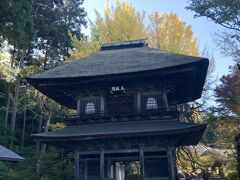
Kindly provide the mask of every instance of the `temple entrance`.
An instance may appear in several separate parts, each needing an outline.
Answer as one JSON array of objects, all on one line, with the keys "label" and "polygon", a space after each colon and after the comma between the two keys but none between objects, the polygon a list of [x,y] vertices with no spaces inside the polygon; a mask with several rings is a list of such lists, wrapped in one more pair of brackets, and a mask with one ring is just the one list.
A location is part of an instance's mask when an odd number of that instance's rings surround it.
[{"label": "temple entrance", "polygon": [[[106,180],[140,180],[141,173],[140,172],[140,161],[138,160],[126,160],[122,161],[116,160],[111,159],[110,161],[109,159],[104,161],[104,176]],[[86,180],[94,180],[99,179],[101,173],[100,170],[99,166],[100,162],[99,160],[90,159],[80,160],[80,178]]]},{"label": "temple entrance", "polygon": [[167,151],[155,151],[145,152],[141,151],[131,152],[118,152],[114,152],[114,151],[110,153],[106,152],[98,154],[87,154],[79,156],[79,168],[80,180],[124,180],[141,180],[152,179],[156,180],[165,179],[169,179],[169,160],[167,157]]},{"label": "temple entrance", "polygon": [[140,180],[140,161],[125,161],[123,162],[116,162],[116,180]]}]

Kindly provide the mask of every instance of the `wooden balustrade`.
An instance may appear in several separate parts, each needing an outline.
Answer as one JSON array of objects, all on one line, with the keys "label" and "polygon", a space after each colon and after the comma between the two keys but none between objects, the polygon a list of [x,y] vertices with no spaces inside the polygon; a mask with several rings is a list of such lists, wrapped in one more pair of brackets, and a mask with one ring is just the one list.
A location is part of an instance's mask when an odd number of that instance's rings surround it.
[{"label": "wooden balustrade", "polygon": [[176,108],[157,108],[159,109],[139,110],[120,111],[110,112],[102,112],[90,114],[83,114],[79,115],[75,114],[71,114],[66,117],[62,118],[60,118],[62,122],[63,122],[68,125],[85,124],[98,123],[119,122],[139,121],[146,120],[160,120],[175,119],[175,120],[179,118],[179,113]]}]

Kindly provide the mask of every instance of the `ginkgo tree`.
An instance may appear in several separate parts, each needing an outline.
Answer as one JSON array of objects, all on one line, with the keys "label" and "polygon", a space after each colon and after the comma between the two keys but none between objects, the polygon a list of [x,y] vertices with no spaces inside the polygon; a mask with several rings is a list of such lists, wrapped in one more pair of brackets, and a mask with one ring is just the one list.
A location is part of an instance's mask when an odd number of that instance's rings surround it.
[{"label": "ginkgo tree", "polygon": [[155,48],[172,52],[190,55],[198,56],[199,54],[197,47],[197,42],[198,44],[197,38],[193,36],[193,32],[191,26],[187,24],[183,21],[174,13],[166,14],[168,13],[159,14],[158,12],[154,12],[153,14],[149,16],[150,22],[148,33],[149,42],[150,46]]},{"label": "ginkgo tree", "polygon": [[104,42],[119,41],[146,38],[145,26],[144,24],[145,16],[145,12],[141,13],[135,10],[135,8],[130,4],[126,1],[127,2],[121,2],[118,0],[116,0],[115,5],[110,7],[108,3],[105,4],[104,8],[104,12],[103,16],[96,10],[95,12],[97,17],[95,23],[92,24],[92,28],[93,34],[99,42],[104,43]]},{"label": "ginkgo tree", "polygon": [[119,0],[116,0],[114,5],[109,5],[108,1],[103,8],[103,16],[99,11],[95,10],[96,19],[94,22],[90,22],[91,30],[90,36],[79,40],[73,36],[73,50],[70,57],[66,58],[67,60],[71,60],[87,56],[99,50],[100,44],[108,42],[119,41],[131,40],[136,39],[146,39],[150,47],[177,53],[197,56],[200,54],[198,50],[198,42],[197,38],[193,34],[192,27],[182,20],[174,13],[169,14],[165,13],[153,12],[147,19],[145,12],[138,12],[128,1],[124,2],[120,2]]},{"label": "ginkgo tree", "polygon": [[84,57],[88,56],[96,52],[100,49],[100,45],[99,42],[92,38],[89,38],[85,36],[83,37],[79,40],[76,36],[72,35],[71,34],[72,44],[73,48],[71,54],[70,52],[70,56],[65,58],[65,62],[69,62],[69,61]]}]

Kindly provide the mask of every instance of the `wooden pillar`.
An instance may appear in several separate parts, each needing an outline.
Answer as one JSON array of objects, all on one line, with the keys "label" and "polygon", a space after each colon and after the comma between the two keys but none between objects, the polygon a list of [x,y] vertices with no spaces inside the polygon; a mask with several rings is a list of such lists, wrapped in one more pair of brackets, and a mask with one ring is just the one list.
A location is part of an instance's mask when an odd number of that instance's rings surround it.
[{"label": "wooden pillar", "polygon": [[105,177],[104,176],[105,172],[104,174],[105,170],[104,164],[105,166],[104,159],[104,152],[103,149],[100,153],[100,179],[103,180],[104,180]]},{"label": "wooden pillar", "polygon": [[112,178],[112,172],[111,165],[112,165],[110,160],[108,160],[107,163],[107,178],[110,179]]},{"label": "wooden pillar", "polygon": [[100,101],[100,111],[103,115],[105,107],[104,106],[104,98],[105,97],[101,96]]},{"label": "wooden pillar", "polygon": [[84,167],[84,179],[87,180],[88,178],[88,162],[89,161],[85,160]]},{"label": "wooden pillar", "polygon": [[144,164],[144,152],[142,148],[140,150],[140,172],[141,178],[139,179],[144,180],[145,179],[145,175]]},{"label": "wooden pillar", "polygon": [[169,178],[171,180],[175,180],[175,174],[174,165],[173,152],[174,148],[172,147],[167,147],[167,152],[168,164]]},{"label": "wooden pillar", "polygon": [[116,162],[113,162],[113,179],[115,179],[117,178],[116,175],[117,177],[116,172]]},{"label": "wooden pillar", "polygon": [[168,107],[168,103],[167,96],[167,92],[165,90],[162,95],[163,99],[164,99],[164,103],[166,107],[167,109]]},{"label": "wooden pillar", "polygon": [[137,94],[137,110],[140,111],[141,109],[141,96],[139,92]]},{"label": "wooden pillar", "polygon": [[79,99],[77,101],[77,115],[80,115],[81,107],[81,98],[79,96]]},{"label": "wooden pillar", "polygon": [[75,170],[74,176],[74,180],[80,180],[79,167],[80,169],[79,162],[79,154],[76,150],[75,155],[75,167],[74,172]]},{"label": "wooden pillar", "polygon": [[174,148],[173,146],[172,156],[173,154],[173,162],[174,172],[174,176],[178,175],[177,164],[176,150],[175,146]]}]

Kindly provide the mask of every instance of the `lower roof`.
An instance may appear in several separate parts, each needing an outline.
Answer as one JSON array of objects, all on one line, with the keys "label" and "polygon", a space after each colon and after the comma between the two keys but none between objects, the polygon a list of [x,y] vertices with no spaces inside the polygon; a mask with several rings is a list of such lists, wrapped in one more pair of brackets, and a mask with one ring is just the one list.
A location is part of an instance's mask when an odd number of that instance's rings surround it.
[{"label": "lower roof", "polygon": [[36,140],[46,142],[68,141],[85,140],[111,139],[115,138],[124,137],[138,137],[156,135],[174,135],[189,134],[187,133],[194,134],[198,134],[194,144],[197,144],[200,140],[206,128],[206,124],[183,123],[178,121],[159,121],[156,120],[152,121],[130,122],[109,123],[82,125],[68,126],[62,129],[54,131],[32,135]]}]

